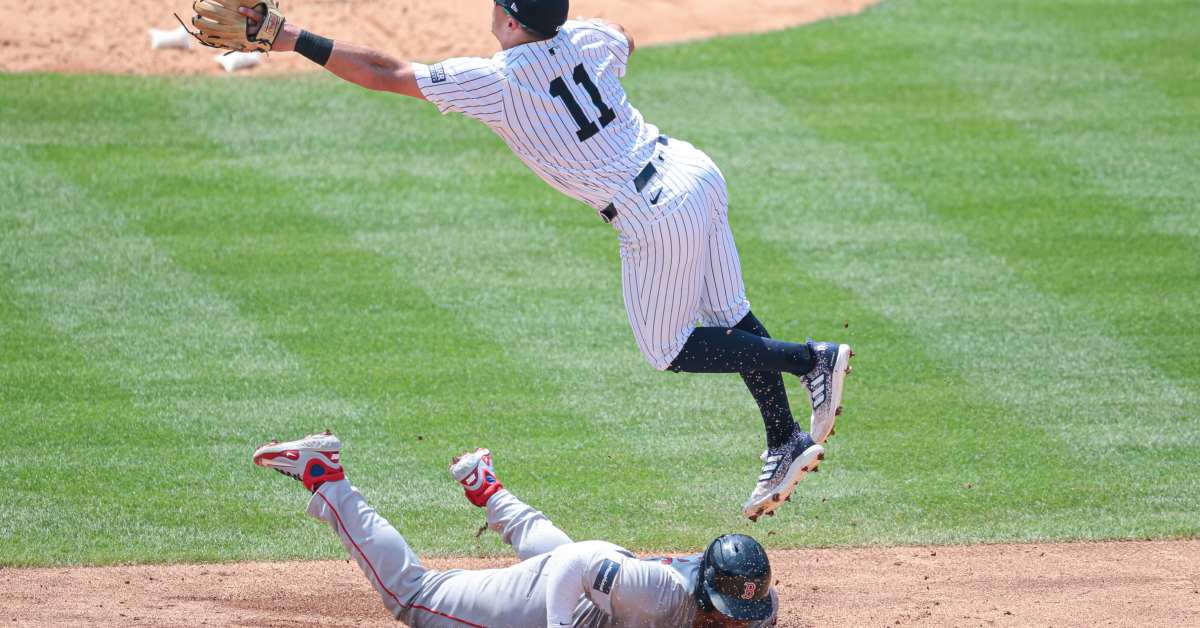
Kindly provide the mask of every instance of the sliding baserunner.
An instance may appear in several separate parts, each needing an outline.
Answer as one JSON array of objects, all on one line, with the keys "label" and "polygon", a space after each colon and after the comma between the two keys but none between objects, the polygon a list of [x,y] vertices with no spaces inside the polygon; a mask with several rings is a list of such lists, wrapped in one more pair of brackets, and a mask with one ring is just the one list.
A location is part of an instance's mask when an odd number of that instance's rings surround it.
[{"label": "sliding baserunner", "polygon": [[437,571],[426,569],[398,531],[366,502],[361,493],[348,482],[342,463],[340,441],[328,431],[291,442],[273,442],[254,451],[253,462],[301,481],[313,493],[306,512],[328,523],[381,597],[388,610],[398,619],[415,628],[482,626],[493,628],[571,627],[708,628],[772,626],[777,615],[778,594],[771,586],[771,570],[765,550],[749,536],[727,535],[715,539],[703,554],[677,558],[639,559],[618,545],[597,541],[575,543],[546,517],[508,492],[497,478],[489,451],[482,448],[452,460],[450,471],[472,504],[486,509],[488,526],[512,546],[522,562],[506,569]]}]

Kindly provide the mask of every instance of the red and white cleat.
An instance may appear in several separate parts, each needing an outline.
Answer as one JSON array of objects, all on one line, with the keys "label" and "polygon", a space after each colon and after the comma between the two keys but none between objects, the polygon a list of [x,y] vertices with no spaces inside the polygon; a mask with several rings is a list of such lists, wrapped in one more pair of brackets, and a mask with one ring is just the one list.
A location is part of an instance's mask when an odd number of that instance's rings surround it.
[{"label": "red and white cleat", "polygon": [[255,465],[276,470],[280,473],[301,481],[308,490],[314,491],[324,482],[341,480],[346,477],[340,462],[341,441],[328,430],[321,434],[313,434],[299,440],[284,442],[274,441],[257,449],[254,453],[252,460]]},{"label": "red and white cleat", "polygon": [[466,453],[453,459],[450,465],[450,472],[453,478],[463,486],[466,498],[477,507],[486,507],[488,501],[492,495],[504,488],[495,473],[490,450],[483,448],[478,448],[474,452]]}]

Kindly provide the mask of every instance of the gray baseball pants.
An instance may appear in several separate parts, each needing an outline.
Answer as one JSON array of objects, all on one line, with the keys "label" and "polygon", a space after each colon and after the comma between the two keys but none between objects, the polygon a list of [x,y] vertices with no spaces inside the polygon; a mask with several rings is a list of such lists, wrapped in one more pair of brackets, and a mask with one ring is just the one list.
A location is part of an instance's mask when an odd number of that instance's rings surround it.
[{"label": "gray baseball pants", "polygon": [[570,538],[550,522],[545,515],[524,503],[507,491],[500,491],[488,501],[487,524],[513,547],[523,562],[505,569],[468,571],[459,569],[436,571],[425,568],[399,532],[370,506],[358,490],[345,480],[325,483],[312,496],[307,509],[308,514],[328,523],[396,618],[415,628],[469,627],[516,628],[546,625],[545,590],[540,575],[551,550],[571,542]]}]

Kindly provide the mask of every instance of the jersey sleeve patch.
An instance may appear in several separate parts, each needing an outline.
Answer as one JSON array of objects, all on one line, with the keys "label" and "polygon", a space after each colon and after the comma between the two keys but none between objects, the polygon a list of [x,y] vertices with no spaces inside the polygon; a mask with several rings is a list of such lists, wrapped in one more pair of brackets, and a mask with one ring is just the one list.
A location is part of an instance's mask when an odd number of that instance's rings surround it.
[{"label": "jersey sleeve patch", "polygon": [[620,568],[619,564],[609,559],[605,559],[601,564],[595,581],[592,588],[604,594],[610,594]]},{"label": "jersey sleeve patch", "polygon": [[446,83],[447,77],[443,64],[439,63],[429,66],[429,72],[431,81],[433,84]]},{"label": "jersey sleeve patch", "polygon": [[493,59],[466,57],[448,59],[431,65],[413,64],[415,77],[425,99],[437,106],[442,113],[459,112],[490,125],[502,119],[505,77]]}]

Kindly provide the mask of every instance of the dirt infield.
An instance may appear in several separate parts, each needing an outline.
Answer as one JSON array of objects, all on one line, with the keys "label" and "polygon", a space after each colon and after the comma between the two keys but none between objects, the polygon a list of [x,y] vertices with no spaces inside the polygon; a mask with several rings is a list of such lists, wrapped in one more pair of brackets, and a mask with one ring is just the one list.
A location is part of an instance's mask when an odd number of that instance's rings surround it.
[{"label": "dirt infield", "polygon": [[[5,25],[0,31],[0,71],[37,71],[87,73],[190,74],[221,72],[212,49],[195,46],[190,50],[151,50],[148,28],[169,29],[179,27],[171,13],[190,16],[191,0],[129,0],[121,5],[121,11],[130,17],[127,23],[104,22],[81,0],[0,0],[0,14]],[[347,39],[407,58],[431,60],[452,56],[492,54],[498,48],[489,31],[490,11],[487,4],[477,0],[283,0],[282,6],[288,19],[329,37]],[[879,0],[740,0],[735,11],[720,0],[575,0],[571,14],[606,18],[623,23],[641,44],[689,40],[725,34],[781,29],[823,18],[857,12]],[[313,65],[295,55],[272,55],[256,72],[314,71]]]},{"label": "dirt infield", "polygon": [[[781,626],[1200,626],[1200,541],[1175,541],[803,550],[773,553],[773,568],[784,606]],[[80,569],[0,570],[0,626],[39,627],[94,626],[153,626],[386,627],[397,626],[355,565],[346,561],[328,562]],[[459,559],[427,561],[434,568],[504,566],[509,561]]]}]

